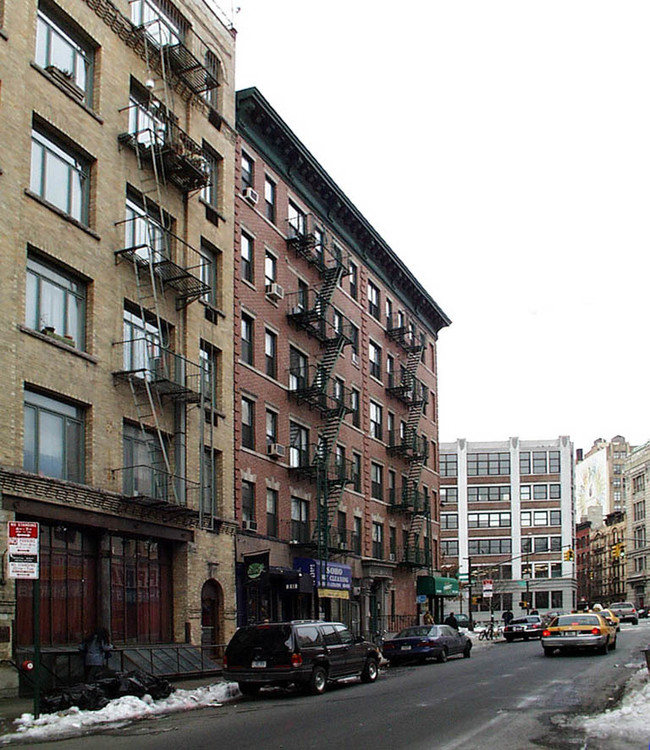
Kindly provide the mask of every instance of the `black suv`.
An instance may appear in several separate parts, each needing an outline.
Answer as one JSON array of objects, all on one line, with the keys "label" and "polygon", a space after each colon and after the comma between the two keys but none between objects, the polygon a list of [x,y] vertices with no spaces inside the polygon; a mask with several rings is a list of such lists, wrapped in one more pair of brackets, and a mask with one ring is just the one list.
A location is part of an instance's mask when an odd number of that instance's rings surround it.
[{"label": "black suv", "polygon": [[236,681],[242,693],[247,696],[255,695],[263,685],[287,685],[291,683],[300,684],[311,694],[323,694],[328,682],[352,676],[359,676],[363,682],[372,682],[377,678],[380,653],[374,644],[354,637],[343,623],[299,620],[282,623],[265,623],[243,627],[237,630],[226,648],[223,673],[226,678]]}]

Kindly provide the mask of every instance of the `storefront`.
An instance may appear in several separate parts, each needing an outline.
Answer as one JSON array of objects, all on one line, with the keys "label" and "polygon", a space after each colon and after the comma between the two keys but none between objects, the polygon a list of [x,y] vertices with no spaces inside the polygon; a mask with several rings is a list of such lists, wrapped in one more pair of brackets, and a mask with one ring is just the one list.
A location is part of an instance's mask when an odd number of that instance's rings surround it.
[{"label": "storefront", "polygon": [[450,601],[458,597],[459,593],[459,583],[457,578],[425,576],[417,577],[417,586],[416,590],[420,604],[420,614],[424,614],[427,610],[432,614],[435,622],[439,623],[443,622],[445,615],[445,600]]}]

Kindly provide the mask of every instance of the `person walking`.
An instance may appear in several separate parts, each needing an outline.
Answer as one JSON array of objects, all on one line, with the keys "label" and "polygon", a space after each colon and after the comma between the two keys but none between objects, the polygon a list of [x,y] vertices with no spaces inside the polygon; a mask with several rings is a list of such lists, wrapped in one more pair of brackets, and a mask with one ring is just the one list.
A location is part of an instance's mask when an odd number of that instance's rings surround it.
[{"label": "person walking", "polygon": [[434,619],[430,612],[427,610],[424,614],[423,619],[423,623],[426,625],[430,625],[434,624]]},{"label": "person walking", "polygon": [[509,624],[514,617],[513,612],[509,609],[505,611],[504,611],[502,615],[502,619],[505,626],[510,625]]},{"label": "person walking", "polygon": [[453,610],[446,618],[444,621],[444,624],[448,625],[457,630],[459,628],[457,620],[454,615],[454,614]]},{"label": "person walking", "polygon": [[101,669],[107,666],[107,661],[111,654],[113,647],[110,641],[110,636],[108,630],[103,627],[98,627],[94,632],[85,638],[79,648],[84,653],[85,681],[90,682],[96,678]]}]

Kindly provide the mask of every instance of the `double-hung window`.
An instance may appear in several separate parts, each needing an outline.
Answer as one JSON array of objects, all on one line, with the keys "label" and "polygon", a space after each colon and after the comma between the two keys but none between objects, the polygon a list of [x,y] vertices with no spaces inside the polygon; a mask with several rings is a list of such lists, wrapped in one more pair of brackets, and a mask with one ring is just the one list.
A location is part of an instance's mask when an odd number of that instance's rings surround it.
[{"label": "double-hung window", "polygon": [[242,152],[241,161],[241,176],[242,190],[248,187],[252,188],[254,181],[254,161],[246,154]]},{"label": "double-hung window", "polygon": [[183,28],[177,19],[173,18],[171,7],[162,0],[130,0],[131,12],[131,21],[136,25],[144,28],[149,39],[159,46],[177,45],[181,40],[183,35]]},{"label": "double-hung window", "polygon": [[163,356],[164,341],[162,333],[158,328],[157,323],[152,319],[146,319],[138,312],[125,308],[123,315],[123,367],[126,372],[139,373],[141,377],[150,379],[155,371],[157,361]]},{"label": "double-hung window", "polygon": [[291,497],[291,535],[292,539],[301,542],[306,542],[310,541],[309,528],[309,501],[296,497]]},{"label": "double-hung window", "polygon": [[254,449],[255,447],[254,421],[255,415],[255,402],[245,397],[242,397],[241,407],[242,411],[241,425],[242,433],[241,442],[243,447]]},{"label": "double-hung window", "polygon": [[380,292],[377,286],[376,287],[370,280],[367,287],[368,307],[369,313],[379,321],[380,315]]},{"label": "double-hung window", "polygon": [[300,237],[305,235],[306,231],[306,217],[304,212],[299,208],[293,202],[289,201],[288,208],[288,220],[290,231],[290,237]]},{"label": "double-hung window", "polygon": [[277,257],[266,250],[265,257],[265,291],[267,292],[271,291],[271,285],[277,281]]},{"label": "double-hung window", "polygon": [[28,390],[24,394],[24,449],[23,466],[26,471],[77,482],[84,482],[84,414],[80,407]]},{"label": "double-hung window", "polygon": [[64,336],[70,344],[80,349],[84,349],[85,339],[85,320],[86,286],[68,273],[49,264],[30,253],[27,262],[26,316],[26,325],[35,330],[53,329],[60,336]]},{"label": "double-hung window", "polygon": [[126,496],[134,496],[141,495],[161,499],[167,499],[170,489],[171,478],[165,469],[160,468],[166,466],[161,446],[157,437],[153,432],[144,432],[139,427],[125,423],[123,427],[123,444],[124,460],[123,491]]},{"label": "double-hung window", "polygon": [[87,225],[89,220],[89,184],[90,166],[88,160],[67,145],[58,140],[54,136],[35,127],[32,132],[30,189],[40,197],[81,223]]},{"label": "double-hung window", "polygon": [[267,330],[265,332],[265,356],[266,374],[273,379],[277,379],[277,334],[271,331]]},{"label": "double-hung window", "polygon": [[172,237],[163,225],[163,221],[170,226],[172,218],[157,210],[152,205],[149,211],[130,197],[126,199],[126,218],[124,223],[125,231],[125,248],[137,255],[140,260],[156,263],[171,257],[170,241]]},{"label": "double-hung window", "polygon": [[208,289],[202,297],[204,302],[214,307],[218,306],[219,298],[219,291],[218,287],[219,275],[219,267],[220,253],[203,239],[202,241],[199,253],[201,258],[199,272],[200,279]]},{"label": "double-hung window", "polygon": [[381,352],[381,348],[370,340],[369,345],[369,361],[370,375],[381,381],[382,373]]},{"label": "double-hung window", "polygon": [[241,278],[253,284],[254,276],[254,241],[250,236],[243,232],[241,234]]},{"label": "double-hung window", "polygon": [[167,138],[168,121],[164,105],[137,84],[132,81],[128,111],[128,133],[135,138],[136,142],[144,146],[163,146]]},{"label": "double-hung window", "polygon": [[309,430],[296,422],[290,421],[290,439],[289,462],[291,467],[295,468],[308,466],[310,457],[309,454]]},{"label": "double-hung window", "polygon": [[290,368],[289,375],[289,391],[297,391],[305,389],[308,385],[307,381],[308,371],[308,360],[306,356],[296,348],[290,346],[289,359]]},{"label": "double-hung window", "polygon": [[208,181],[201,191],[201,198],[213,208],[217,208],[218,204],[218,197],[219,181],[222,158],[204,144],[203,155],[205,162],[205,168],[208,175]]},{"label": "double-hung window", "polygon": [[383,410],[381,405],[371,401],[370,404],[370,436],[379,440],[383,440],[383,431],[382,427],[383,417]]},{"label": "double-hung window", "polygon": [[241,360],[246,363],[252,365],[254,364],[254,343],[253,339],[254,331],[253,325],[254,327],[253,319],[246,315],[242,315],[241,322]]},{"label": "double-hung window", "polygon": [[264,193],[265,205],[265,216],[270,222],[275,223],[276,219],[276,184],[269,177],[265,177]]},{"label": "double-hung window", "polygon": [[53,15],[48,8],[42,6],[38,9],[35,60],[38,65],[45,69],[55,69],[76,86],[84,95],[85,102],[90,103],[92,96],[92,88],[94,51],[91,45],[82,40],[69,24],[65,24],[60,17]]}]

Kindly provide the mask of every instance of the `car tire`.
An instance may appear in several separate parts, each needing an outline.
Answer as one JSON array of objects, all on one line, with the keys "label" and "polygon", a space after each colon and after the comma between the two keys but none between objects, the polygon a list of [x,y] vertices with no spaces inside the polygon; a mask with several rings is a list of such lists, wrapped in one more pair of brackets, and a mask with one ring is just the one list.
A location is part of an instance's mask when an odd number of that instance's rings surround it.
[{"label": "car tire", "polygon": [[549,647],[544,647],[543,649],[545,657],[553,657],[554,655],[554,649]]},{"label": "car tire", "polygon": [[326,668],[317,664],[313,669],[307,684],[307,689],[310,694],[315,695],[319,695],[324,693],[326,689],[328,680]]},{"label": "car tire", "polygon": [[261,685],[257,683],[239,682],[238,685],[240,691],[244,696],[249,697],[253,697],[257,695],[260,691]]},{"label": "car tire", "polygon": [[609,646],[609,650],[615,650],[617,646],[617,640],[613,640],[615,641],[610,642]]},{"label": "car tire", "polygon": [[523,640],[526,641],[530,640],[529,639],[529,636],[525,636],[527,635],[523,636]]},{"label": "car tire", "polygon": [[441,653],[437,656],[437,660],[439,663],[443,663],[447,662],[448,658],[448,651],[446,647],[440,652]]},{"label": "car tire", "polygon": [[471,644],[468,643],[465,647],[463,651],[463,657],[466,658],[470,658],[471,656]]},{"label": "car tire", "polygon": [[514,638],[510,636],[505,636],[505,640],[509,643],[512,643],[514,640]]},{"label": "car tire", "polygon": [[609,647],[609,640],[602,646],[597,648],[596,650],[597,654],[601,655],[605,655],[608,653]]},{"label": "car tire", "polygon": [[378,676],[378,663],[376,659],[372,657],[368,657],[366,661],[363,669],[360,676],[361,681],[365,683],[371,683],[375,681]]},{"label": "car tire", "polygon": [[634,619],[633,621],[632,619],[632,624],[634,625],[638,625],[638,619]]},{"label": "car tire", "polygon": [[399,664],[400,663],[396,660],[388,660],[389,666],[389,667],[393,668],[398,666]]}]

